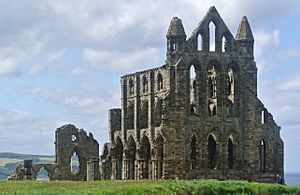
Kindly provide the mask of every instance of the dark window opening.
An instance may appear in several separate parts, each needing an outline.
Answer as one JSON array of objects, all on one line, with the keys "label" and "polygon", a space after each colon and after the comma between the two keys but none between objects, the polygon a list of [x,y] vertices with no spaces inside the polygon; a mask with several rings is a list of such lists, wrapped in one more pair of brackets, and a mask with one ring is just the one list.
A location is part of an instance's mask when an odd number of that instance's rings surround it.
[{"label": "dark window opening", "polygon": [[145,136],[146,137],[143,137],[141,145],[141,152],[142,168],[142,179],[149,179],[149,170],[151,158],[151,151],[149,139]]},{"label": "dark window opening", "polygon": [[196,169],[196,154],[197,156],[196,151],[196,138],[194,135],[191,140],[191,158],[190,156],[191,160],[190,165],[190,169]]},{"label": "dark window opening", "polygon": [[141,110],[140,119],[140,127],[143,128],[148,128],[148,106],[149,108],[148,103],[148,101],[145,101],[142,106]]},{"label": "dark window opening", "polygon": [[144,93],[148,92],[148,82],[146,77],[144,75],[142,84],[143,88],[142,86],[143,93]]},{"label": "dark window opening", "polygon": [[132,80],[130,78],[129,83],[129,95],[133,95],[134,93],[134,85]]},{"label": "dark window opening", "polygon": [[116,173],[115,177],[117,180],[121,180],[122,179],[122,175],[123,159],[123,145],[121,140],[120,137],[117,137],[115,151],[115,160],[116,166],[115,164],[116,169]]},{"label": "dark window opening", "polygon": [[228,159],[228,167],[229,169],[233,169],[233,143],[231,139],[229,137],[227,145]]},{"label": "dark window opening", "polygon": [[127,112],[127,129],[134,129],[134,105],[135,104],[131,103],[128,105]]},{"label": "dark window opening", "polygon": [[260,171],[265,171],[266,169],[266,144],[264,140],[261,140],[260,143],[260,151],[259,149],[260,153]]},{"label": "dark window opening", "polygon": [[159,73],[157,76],[157,88],[158,90],[162,90],[163,88],[163,78],[161,74]]},{"label": "dark window opening", "polygon": [[216,142],[212,135],[210,135],[208,139],[208,165],[210,169],[217,169],[217,162],[216,164],[217,160],[216,147]]}]

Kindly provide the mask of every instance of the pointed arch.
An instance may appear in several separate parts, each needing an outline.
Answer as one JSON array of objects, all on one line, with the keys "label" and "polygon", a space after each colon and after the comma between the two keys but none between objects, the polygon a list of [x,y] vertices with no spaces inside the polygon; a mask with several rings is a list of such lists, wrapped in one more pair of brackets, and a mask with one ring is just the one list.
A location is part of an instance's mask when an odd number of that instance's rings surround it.
[{"label": "pointed arch", "polygon": [[196,79],[196,73],[197,75],[195,67],[192,63],[192,65],[190,65],[189,76],[190,74],[189,83],[189,90],[190,106],[190,110],[191,114],[195,114],[197,113],[196,106],[196,92],[197,94],[196,84],[197,80]]},{"label": "pointed arch", "polygon": [[262,109],[260,114],[261,118],[261,124],[264,124],[265,122],[265,117],[266,119],[265,114],[265,109]]},{"label": "pointed arch", "polygon": [[210,65],[207,70],[207,91],[208,101],[207,99],[208,105],[208,112],[210,117],[213,117],[217,115],[217,78],[217,69],[215,65]]},{"label": "pointed arch", "polygon": [[202,34],[199,33],[197,37],[197,49],[198,51],[202,51],[203,49],[203,38]]},{"label": "pointed arch", "polygon": [[123,161],[123,144],[121,139],[119,136],[116,138],[115,145],[115,153],[114,157],[115,161],[115,179],[120,180],[122,179],[122,175]]},{"label": "pointed arch", "polygon": [[214,22],[212,21],[211,21],[208,26],[209,28],[209,51],[213,52],[215,51],[216,43],[216,26]]},{"label": "pointed arch", "polygon": [[158,97],[155,104],[154,119],[154,125],[155,127],[159,127],[161,125],[162,121],[162,100],[159,98]]},{"label": "pointed arch", "polygon": [[228,167],[229,169],[233,169],[234,157],[234,148],[232,136],[229,136],[229,137],[227,141],[227,152],[228,156],[227,159],[228,163]]},{"label": "pointed arch", "polygon": [[223,36],[222,39],[222,51],[223,53],[228,52],[228,45],[227,40],[225,36]]},{"label": "pointed arch", "polygon": [[260,160],[259,158],[260,171],[263,172],[266,170],[266,143],[265,139],[261,139],[259,143],[259,154]]},{"label": "pointed arch", "polygon": [[157,178],[160,179],[162,178],[164,174],[162,173],[164,172],[163,168],[164,158],[164,146],[165,140],[160,133],[159,135],[158,133],[156,140],[156,146],[157,152],[156,150],[157,158]]},{"label": "pointed arch", "polygon": [[129,88],[128,92],[129,90],[129,95],[133,95],[134,93],[134,83],[132,79],[130,79],[129,82]]},{"label": "pointed arch", "polygon": [[142,179],[149,179],[150,168],[151,154],[151,148],[150,144],[149,139],[147,136],[143,136],[142,140],[141,141],[141,150],[140,156],[142,163],[142,175],[141,173]]},{"label": "pointed arch", "polygon": [[158,91],[163,89],[163,78],[160,72],[159,74],[158,72],[157,77],[157,89]]},{"label": "pointed arch", "polygon": [[211,169],[216,169],[217,167],[217,146],[215,136],[212,135],[214,134],[210,134],[208,138],[208,145],[207,149],[208,153],[208,167]]},{"label": "pointed arch", "polygon": [[70,166],[71,174],[74,175],[79,175],[79,174],[81,170],[81,166],[82,166],[80,162],[81,159],[80,158],[79,154],[77,153],[77,149],[76,149],[72,152],[70,160]]},{"label": "pointed arch", "polygon": [[143,93],[149,92],[148,91],[148,80],[146,76],[144,74],[142,81],[142,89]]},{"label": "pointed arch", "polygon": [[126,123],[127,129],[134,129],[134,111],[135,109],[134,102],[128,102],[127,113]]},{"label": "pointed arch", "polygon": [[234,98],[235,86],[235,82],[234,71],[232,67],[230,66],[227,71],[226,80],[226,91],[227,99],[231,101],[233,104],[234,102]]},{"label": "pointed arch", "polygon": [[190,168],[191,170],[196,169],[197,159],[197,151],[196,147],[197,143],[197,140],[195,135],[194,134],[191,138],[190,151],[191,151],[190,156]]},{"label": "pointed arch", "polygon": [[148,117],[149,107],[149,103],[146,99],[146,101],[144,101],[141,108],[140,119],[140,127],[141,129],[146,128],[148,128]]},{"label": "pointed arch", "polygon": [[134,139],[132,135],[131,135],[128,140],[128,158],[129,162],[128,171],[128,175],[129,179],[134,180],[135,178],[135,168],[136,152],[136,144]]}]

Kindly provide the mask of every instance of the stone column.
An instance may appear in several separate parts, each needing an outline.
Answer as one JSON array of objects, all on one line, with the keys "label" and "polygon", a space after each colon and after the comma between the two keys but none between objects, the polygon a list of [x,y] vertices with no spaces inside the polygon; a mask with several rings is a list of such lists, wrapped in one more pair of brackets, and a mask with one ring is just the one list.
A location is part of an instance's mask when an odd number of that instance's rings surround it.
[{"label": "stone column", "polygon": [[125,159],[124,158],[123,163],[122,178],[127,180],[130,179],[130,172],[129,174],[130,167],[129,169],[130,164],[130,160],[129,159]]},{"label": "stone column", "polygon": [[158,176],[158,162],[155,158],[153,161],[152,159],[152,179],[159,179]]},{"label": "stone column", "polygon": [[32,161],[34,160],[24,160],[24,180],[31,180],[32,178]]},{"label": "stone column", "polygon": [[99,160],[98,158],[94,158],[89,161],[87,161],[87,181],[94,181],[99,179]]},{"label": "stone column", "polygon": [[112,163],[112,167],[111,171],[112,169],[111,178],[112,180],[116,180],[117,178],[116,176],[117,172],[116,174],[117,170],[116,172],[117,168],[117,163],[115,159],[113,159],[111,163]]}]

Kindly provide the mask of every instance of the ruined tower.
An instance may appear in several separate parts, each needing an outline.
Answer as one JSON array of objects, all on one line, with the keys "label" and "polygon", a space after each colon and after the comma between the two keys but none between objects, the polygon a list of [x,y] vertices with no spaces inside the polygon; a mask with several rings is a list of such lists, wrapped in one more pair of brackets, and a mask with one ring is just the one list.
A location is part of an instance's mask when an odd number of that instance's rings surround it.
[{"label": "ruined tower", "polygon": [[268,182],[272,181],[276,173],[283,175],[283,142],[280,137],[280,128],[275,122],[271,115],[257,96],[257,68],[253,57],[254,38],[247,18],[243,16],[235,38],[229,30],[217,11],[215,7],[211,7],[203,19],[188,38],[187,37],[181,19],[175,17],[171,20],[166,36],[167,42],[166,63],[160,67],[121,76],[121,108],[116,108],[109,110],[109,143],[105,144],[102,156],[102,179],[144,179],[177,178],[187,179],[196,178],[243,179]]}]

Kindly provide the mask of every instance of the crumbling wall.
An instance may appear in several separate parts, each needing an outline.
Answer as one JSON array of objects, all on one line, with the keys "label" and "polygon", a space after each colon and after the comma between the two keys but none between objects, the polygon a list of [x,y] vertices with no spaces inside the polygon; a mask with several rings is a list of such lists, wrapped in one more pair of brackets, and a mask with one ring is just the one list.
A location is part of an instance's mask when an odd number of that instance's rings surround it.
[{"label": "crumbling wall", "polygon": [[[41,168],[44,168],[48,173],[50,180],[87,180],[87,173],[89,173],[89,180],[95,180],[99,179],[99,146],[98,142],[94,139],[92,133],[87,134],[83,129],[78,129],[73,125],[70,124],[62,126],[55,131],[55,164],[33,164],[31,160],[24,160],[24,164],[17,166],[11,179],[16,180],[29,180],[36,179],[38,173]],[[78,156],[79,166],[79,171],[71,171],[71,159],[74,154]]]}]

